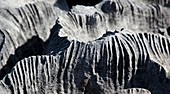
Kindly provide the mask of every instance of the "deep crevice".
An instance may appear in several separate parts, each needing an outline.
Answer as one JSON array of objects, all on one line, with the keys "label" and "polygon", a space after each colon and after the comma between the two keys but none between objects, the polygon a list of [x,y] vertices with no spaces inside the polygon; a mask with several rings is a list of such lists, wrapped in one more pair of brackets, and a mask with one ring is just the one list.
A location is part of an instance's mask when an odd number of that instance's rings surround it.
[{"label": "deep crevice", "polygon": [[167,33],[170,37],[170,27],[169,27],[165,30],[167,30]]},{"label": "deep crevice", "polygon": [[15,54],[14,55],[10,55],[5,66],[0,70],[0,80],[2,80],[5,75],[10,72],[12,68],[16,65],[16,63],[24,58],[34,55],[41,55],[43,50],[44,43],[39,37],[35,36],[31,38],[32,39],[27,40],[27,42],[23,45],[19,47],[15,50]]},{"label": "deep crevice", "polygon": [[72,6],[80,5],[89,6],[93,6],[101,2],[103,0],[66,0],[67,3],[70,9],[72,8]]}]

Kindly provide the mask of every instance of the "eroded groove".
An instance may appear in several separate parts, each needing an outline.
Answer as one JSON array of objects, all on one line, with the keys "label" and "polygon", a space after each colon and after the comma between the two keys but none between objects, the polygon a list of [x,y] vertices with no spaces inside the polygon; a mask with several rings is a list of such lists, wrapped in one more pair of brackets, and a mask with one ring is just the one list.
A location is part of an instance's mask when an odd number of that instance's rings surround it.
[{"label": "eroded groove", "polygon": [[[2,47],[2,57],[3,55],[2,63],[0,67],[0,75],[1,75],[0,79],[1,79],[14,67],[16,63],[22,59],[31,55],[41,55],[43,51],[43,47],[45,46],[45,42],[49,36],[50,32],[49,32],[52,27],[52,25],[54,25],[56,18],[57,14],[55,12],[53,7],[45,3],[39,2],[40,3],[31,4],[18,8],[14,9],[10,8],[6,9],[1,9],[1,14],[5,16],[2,18],[6,20],[2,20],[0,21],[10,27],[8,29],[2,26],[0,28],[5,35],[5,40]],[[50,8],[50,12],[47,13],[48,9],[49,8]],[[37,41],[38,43],[33,42],[33,41]],[[36,39],[35,36],[38,36]],[[53,20],[53,21],[51,20],[52,18]],[[50,22],[47,21],[50,20]],[[38,20],[37,18],[38,16]]]},{"label": "eroded groove", "polygon": [[39,2],[39,3],[30,4],[14,9],[9,7],[9,8],[0,9],[1,20],[0,21],[2,33],[2,44],[0,44],[2,54],[0,70],[0,90],[3,93],[9,92],[10,93],[16,94],[53,93],[70,93],[77,94],[75,93],[95,94],[108,93],[129,94],[144,93],[149,94],[151,93],[156,94],[165,93],[170,91],[169,78],[170,73],[169,66],[170,43],[169,36],[169,10],[167,5],[169,1],[167,0],[164,1],[160,0],[157,1],[139,0],[143,2],[122,0],[107,1],[103,0],[102,2],[94,3],[90,1],[75,1],[78,5],[74,6],[70,11],[61,11],[48,4]]},{"label": "eroded groove", "polygon": [[[11,92],[20,92],[20,93],[29,91],[33,93],[37,91],[46,92],[51,92],[47,86],[51,85],[47,83],[52,83],[53,86],[61,86],[56,88],[58,93],[63,92],[67,93],[76,92],[76,93],[85,91],[91,93],[98,92],[102,92],[101,88],[103,85],[99,83],[108,84],[110,88],[104,86],[104,89],[114,89],[116,93],[125,89],[132,88],[145,88],[152,92],[155,92],[153,88],[146,85],[152,83],[143,82],[143,85],[137,84],[136,81],[140,81],[139,83],[144,80],[152,78],[149,75],[148,71],[151,71],[150,67],[154,68],[158,74],[153,71],[155,81],[160,79],[158,75],[164,75],[165,80],[165,74],[167,70],[164,69],[165,66],[151,60],[155,60],[152,56],[153,51],[158,51],[158,52],[163,54],[165,50],[159,51],[160,49],[155,47],[149,44],[153,39],[151,37],[158,38],[153,41],[158,41],[161,45],[159,37],[166,38],[161,35],[152,34],[148,34],[140,33],[133,33],[129,34],[128,32],[124,31],[125,32],[112,33],[108,36],[103,37],[94,41],[86,43],[75,41],[71,41],[71,43],[67,49],[59,55],[53,56],[44,56],[30,57],[23,60],[18,63],[11,72],[5,78],[10,76],[13,78],[9,78],[12,86]],[[155,57],[156,62],[157,60],[161,61],[163,56]],[[145,45],[151,49],[154,47],[155,50],[147,50]],[[164,72],[158,72],[161,66]],[[159,82],[160,86],[164,86],[164,82]],[[51,79],[57,79],[55,83],[53,82],[56,80],[49,80]],[[58,68],[52,68],[52,66],[56,66]],[[147,77],[144,78],[143,76],[149,76],[149,78]],[[149,36],[148,40],[145,36]],[[27,87],[32,86],[30,89]],[[142,76],[142,80],[139,78]],[[5,85],[9,86],[9,83]],[[34,86],[30,85],[34,83]],[[39,87],[36,91],[36,87]],[[89,87],[91,88],[87,88],[86,85]],[[51,71],[56,71],[56,73]],[[3,88],[7,88],[6,86]],[[92,89],[98,89],[96,90]]]}]

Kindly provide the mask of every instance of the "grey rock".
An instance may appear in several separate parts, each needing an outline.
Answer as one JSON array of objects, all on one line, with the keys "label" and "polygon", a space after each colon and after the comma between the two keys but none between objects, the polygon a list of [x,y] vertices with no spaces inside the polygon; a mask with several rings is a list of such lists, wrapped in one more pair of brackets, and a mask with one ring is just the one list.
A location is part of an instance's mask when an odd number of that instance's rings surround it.
[{"label": "grey rock", "polygon": [[[25,54],[23,53],[28,53],[28,51],[26,52],[23,51],[16,53],[16,49],[20,47],[30,40],[35,41],[37,40],[32,38],[35,37],[39,38],[39,41],[42,42],[47,40],[50,34],[50,30],[55,23],[55,19],[58,17],[56,13],[57,9],[54,9],[51,5],[41,2],[40,3],[30,4],[27,5],[23,7],[14,9],[12,8],[4,8],[6,9],[1,8],[0,11],[1,13],[0,18],[1,16],[0,23],[0,27],[1,31],[5,37],[4,36],[4,41],[2,46],[1,49],[1,55],[3,59],[1,61],[0,69],[5,65],[9,59],[10,55],[14,54],[18,54],[21,56]],[[34,51],[34,48],[26,48],[29,50],[33,49]],[[22,59],[24,58],[26,57],[22,57]],[[41,45],[41,43],[38,44]],[[20,58],[19,56],[18,58]]]},{"label": "grey rock", "polygon": [[118,93],[120,94],[151,94],[151,92],[145,89],[139,88],[132,88],[130,89],[126,89],[121,92]]},{"label": "grey rock", "polygon": [[[85,43],[77,41],[71,41],[69,47],[61,53],[53,56],[33,56],[19,61],[9,74],[5,76],[1,82],[4,90],[8,90],[17,94],[18,92],[23,93],[27,92],[31,94],[39,92],[40,93],[86,93],[90,94],[95,93],[99,94],[108,93],[118,93],[133,92],[131,94],[135,93],[144,94],[149,94],[150,92],[156,94],[165,94],[170,91],[169,79],[168,79],[166,66],[162,64],[168,64],[165,59],[169,54],[169,50],[168,46],[170,42],[164,36],[160,35],[144,33],[135,33],[127,31],[122,32],[114,33],[113,32],[107,33],[101,38],[91,42]],[[162,43],[156,48],[154,47],[163,41],[165,42],[164,49],[161,50]],[[148,90],[138,89],[125,89],[127,88],[144,88]],[[158,56],[157,52],[161,53]],[[154,42],[156,44],[151,44]]]},{"label": "grey rock", "polygon": [[13,3],[17,1],[13,0],[9,4],[9,0],[3,0],[0,4],[0,66],[0,93],[3,94],[63,94],[67,93],[78,94],[169,94],[170,90],[170,20],[170,0],[100,0],[88,1],[82,0],[83,1],[70,0],[72,1],[64,0],[51,0],[47,1],[43,0],[18,0],[18,4]]}]

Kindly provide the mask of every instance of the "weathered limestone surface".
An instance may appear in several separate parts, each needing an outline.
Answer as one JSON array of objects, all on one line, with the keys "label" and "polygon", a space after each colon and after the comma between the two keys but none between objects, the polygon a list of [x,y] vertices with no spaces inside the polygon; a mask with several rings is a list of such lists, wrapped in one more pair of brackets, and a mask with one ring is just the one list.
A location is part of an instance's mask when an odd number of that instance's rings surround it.
[{"label": "weathered limestone surface", "polygon": [[75,0],[7,0],[3,0],[0,3],[0,94],[71,94],[169,94],[170,90],[170,12],[170,0],[86,0],[79,1]]}]

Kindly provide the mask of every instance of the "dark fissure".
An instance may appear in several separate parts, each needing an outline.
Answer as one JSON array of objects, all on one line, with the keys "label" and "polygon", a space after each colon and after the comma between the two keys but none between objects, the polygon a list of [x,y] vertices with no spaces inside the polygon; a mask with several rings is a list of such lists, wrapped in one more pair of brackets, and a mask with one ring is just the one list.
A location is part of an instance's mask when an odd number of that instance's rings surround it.
[{"label": "dark fissure", "polygon": [[72,6],[79,5],[89,6],[93,6],[101,2],[101,0],[66,0],[68,5],[71,10]]}]

